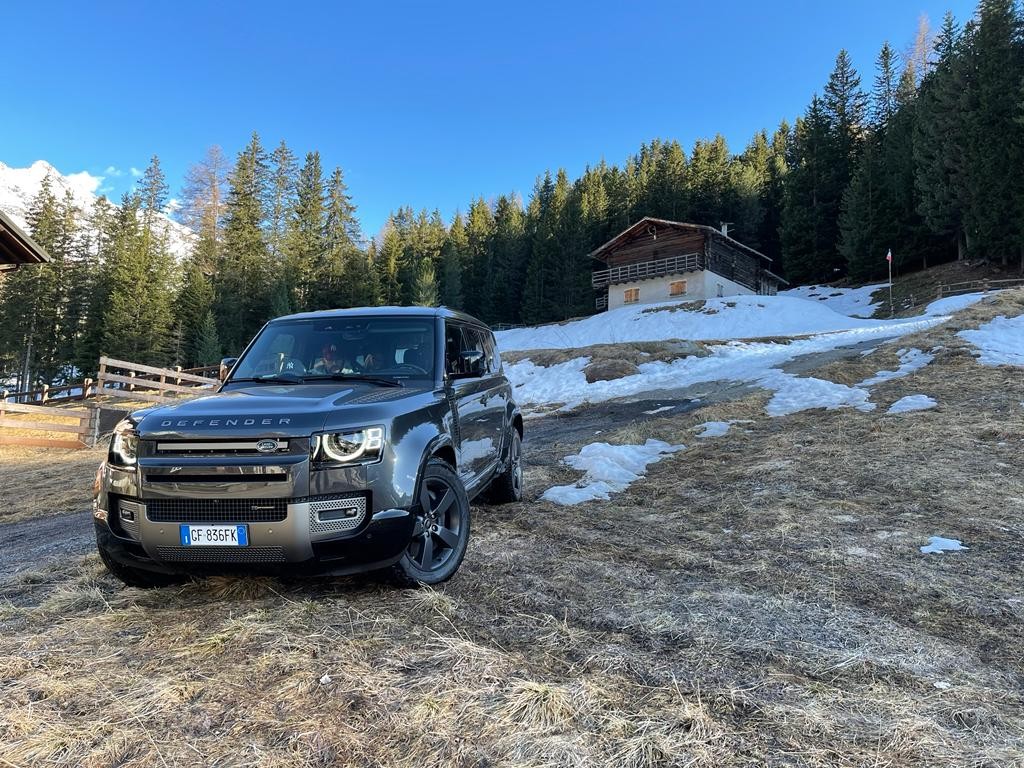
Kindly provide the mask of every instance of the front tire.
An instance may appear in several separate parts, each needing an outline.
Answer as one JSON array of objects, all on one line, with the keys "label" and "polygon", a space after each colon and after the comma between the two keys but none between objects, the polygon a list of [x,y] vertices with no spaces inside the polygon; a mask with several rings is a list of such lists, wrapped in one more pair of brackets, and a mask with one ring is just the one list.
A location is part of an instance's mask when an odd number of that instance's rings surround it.
[{"label": "front tire", "polygon": [[123,564],[116,560],[110,552],[107,540],[112,534],[102,531],[97,527],[96,531],[97,549],[101,560],[108,571],[115,577],[127,586],[147,589],[179,585],[188,581],[188,576],[176,574],[165,574],[131,567]]},{"label": "front tire", "polygon": [[433,458],[428,461],[422,477],[416,513],[416,524],[409,546],[399,562],[392,569],[393,581],[407,587],[438,584],[448,580],[455,574],[466,554],[470,532],[470,504],[463,484],[451,467],[441,459]]}]

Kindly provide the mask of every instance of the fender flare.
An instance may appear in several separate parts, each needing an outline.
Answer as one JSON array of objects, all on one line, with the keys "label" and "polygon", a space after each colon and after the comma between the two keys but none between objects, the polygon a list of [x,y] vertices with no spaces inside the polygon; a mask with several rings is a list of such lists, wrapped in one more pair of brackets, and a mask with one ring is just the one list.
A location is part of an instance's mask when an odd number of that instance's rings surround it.
[{"label": "fender flare", "polygon": [[[436,454],[441,448],[451,448],[453,453],[457,455],[454,444],[449,434],[439,434],[428,442],[423,451],[420,460],[414,487],[414,494],[413,504],[418,506],[420,497],[420,490],[422,486],[425,471],[430,458]],[[451,469],[457,473],[457,465],[453,464]]]}]

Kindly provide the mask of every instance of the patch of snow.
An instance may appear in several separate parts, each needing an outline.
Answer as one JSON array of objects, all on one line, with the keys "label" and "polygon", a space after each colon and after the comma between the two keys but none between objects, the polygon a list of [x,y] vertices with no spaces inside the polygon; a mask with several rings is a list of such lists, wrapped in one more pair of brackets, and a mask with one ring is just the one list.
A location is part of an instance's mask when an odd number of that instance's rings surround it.
[{"label": "patch of snow", "polygon": [[1024,314],[1013,318],[999,316],[975,330],[963,330],[957,334],[977,348],[977,358],[979,363],[990,366],[1008,365],[1017,366],[1024,366]]},{"label": "patch of snow", "polygon": [[924,314],[928,316],[947,315],[963,309],[973,305],[985,297],[987,295],[982,292],[975,292],[938,299],[928,304]]},{"label": "patch of snow", "polygon": [[684,445],[672,445],[663,441],[649,439],[642,445],[611,445],[607,443],[592,443],[585,446],[575,455],[565,457],[563,462],[574,469],[586,471],[584,477],[574,485],[555,486],[546,490],[540,498],[562,505],[572,505],[599,499],[608,500],[611,493],[623,491],[633,482],[645,473],[647,465],[660,461],[665,455],[683,450]]},{"label": "patch of snow", "polygon": [[887,413],[892,414],[926,410],[937,407],[938,403],[932,397],[922,394],[906,396],[898,400],[890,406]]},{"label": "patch of snow", "polygon": [[873,411],[877,406],[869,401],[870,393],[866,390],[811,377],[800,377],[777,370],[771,370],[757,382],[775,393],[765,408],[769,416],[781,416],[815,408],[824,408],[828,410],[844,407],[852,407],[862,411]]},{"label": "patch of snow", "polygon": [[872,302],[872,295],[876,292],[887,287],[887,282],[855,288],[836,288],[820,285],[802,286],[782,292],[778,295],[818,301],[823,305],[836,312],[852,317],[869,318],[874,312],[876,307],[883,305],[885,301]]},{"label": "patch of snow", "polygon": [[721,437],[727,434],[732,424],[732,421],[709,421],[696,426],[694,430],[699,429],[703,430],[697,434],[697,438],[712,438]]},{"label": "patch of snow", "polygon": [[646,415],[653,415],[664,412],[674,410],[677,406],[662,406],[651,410],[647,410],[643,412]]},{"label": "patch of snow", "polygon": [[939,680],[941,681],[935,681],[933,684],[934,687],[940,690],[947,690],[953,686],[949,681]]},{"label": "patch of snow", "polygon": [[929,545],[919,547],[922,553],[941,553],[945,551],[957,551],[966,550],[969,548],[962,545],[961,541],[957,539],[952,539],[936,536],[932,536],[929,540]]},{"label": "patch of snow", "polygon": [[869,387],[887,381],[902,378],[926,366],[934,360],[934,355],[915,348],[898,350],[897,355],[900,361],[899,367],[894,371],[879,371],[873,376],[859,383],[858,387]]},{"label": "patch of snow", "polygon": [[731,420],[727,421],[713,421],[705,422],[694,427],[693,430],[703,430],[696,436],[699,438],[715,438],[725,436],[733,424],[744,423],[751,423],[750,420]]}]

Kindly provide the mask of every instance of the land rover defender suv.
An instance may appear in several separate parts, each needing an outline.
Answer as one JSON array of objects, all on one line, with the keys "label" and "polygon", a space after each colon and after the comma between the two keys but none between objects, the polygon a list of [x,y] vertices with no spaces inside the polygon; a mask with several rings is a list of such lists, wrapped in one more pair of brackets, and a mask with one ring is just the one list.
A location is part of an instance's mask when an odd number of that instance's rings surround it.
[{"label": "land rover defender suv", "polygon": [[306,313],[279,318],[266,324],[237,360],[225,360],[219,390],[203,397],[133,412],[116,427],[95,484],[94,519],[99,554],[110,572],[131,586],[158,586],[196,575],[231,572],[338,575],[380,570],[404,585],[441,583],[453,575],[465,556],[470,532],[470,501],[482,493],[493,503],[518,500],[522,493],[521,442],[524,428],[490,330],[471,316],[442,308],[383,307]]}]

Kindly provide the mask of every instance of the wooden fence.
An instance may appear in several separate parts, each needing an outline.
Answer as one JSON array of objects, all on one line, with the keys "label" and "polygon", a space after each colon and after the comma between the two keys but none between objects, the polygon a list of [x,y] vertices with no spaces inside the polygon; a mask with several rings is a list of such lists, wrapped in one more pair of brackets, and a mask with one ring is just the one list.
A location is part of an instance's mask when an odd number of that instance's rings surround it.
[{"label": "wooden fence", "polygon": [[[0,400],[5,401],[34,404],[54,404],[86,400],[97,397],[99,389],[96,381],[91,378],[86,378],[80,381],[59,385],[43,385],[36,389],[17,391],[0,388]],[[202,376],[209,373],[218,374],[220,365],[192,368],[182,368],[178,366],[167,369],[167,376],[179,381],[184,380],[182,375]]]},{"label": "wooden fence", "polygon": [[[76,449],[90,447],[95,444],[98,431],[99,409],[95,407],[83,408],[72,408],[31,405],[0,400],[0,445],[13,445],[33,447],[48,447]],[[52,433],[58,433],[64,437],[53,437]]]},{"label": "wooden fence", "polygon": [[967,281],[940,285],[938,289],[938,298],[977,292],[985,292],[1018,287],[1024,287],[1024,277],[1019,279],[979,280]]},{"label": "wooden fence", "polygon": [[[162,403],[175,402],[183,396],[198,396],[219,384],[219,380],[177,368],[169,369],[149,366],[101,356],[95,396],[101,398],[110,397],[143,402]],[[218,370],[218,365],[201,369],[205,372]]]}]

